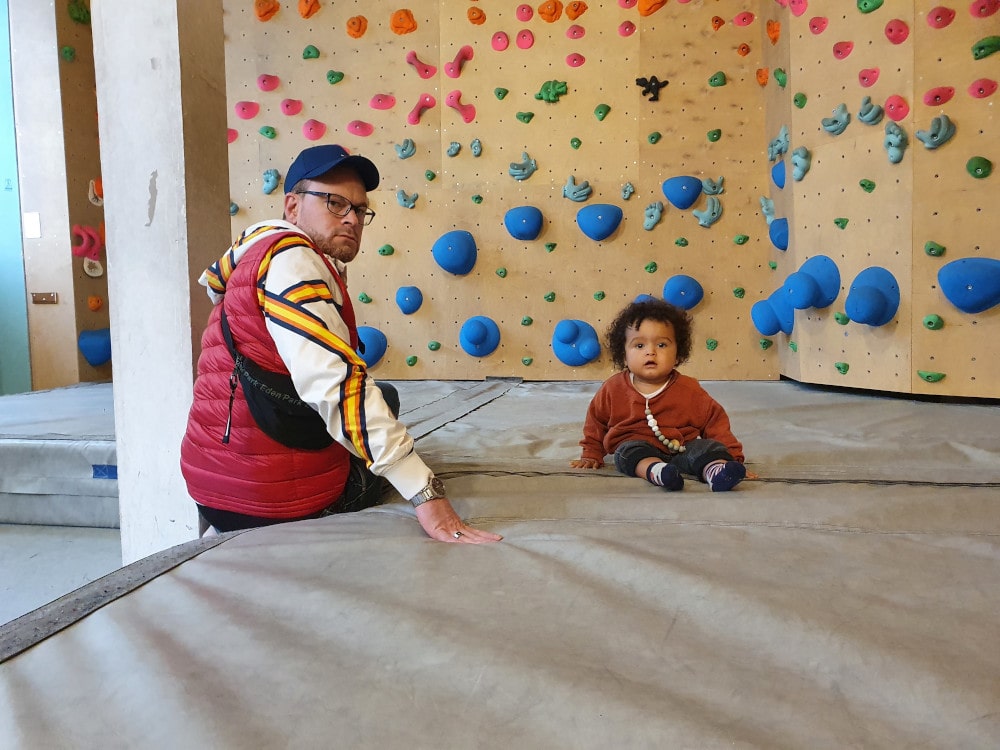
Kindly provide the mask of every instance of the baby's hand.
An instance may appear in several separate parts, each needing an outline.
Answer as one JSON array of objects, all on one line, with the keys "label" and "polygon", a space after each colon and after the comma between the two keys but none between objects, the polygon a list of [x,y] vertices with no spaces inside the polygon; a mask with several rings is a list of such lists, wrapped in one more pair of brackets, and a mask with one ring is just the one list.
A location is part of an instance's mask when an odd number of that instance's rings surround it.
[{"label": "baby's hand", "polygon": [[577,459],[570,462],[570,466],[574,468],[593,469],[599,469],[603,467],[603,462],[595,459],[581,458],[582,459]]}]

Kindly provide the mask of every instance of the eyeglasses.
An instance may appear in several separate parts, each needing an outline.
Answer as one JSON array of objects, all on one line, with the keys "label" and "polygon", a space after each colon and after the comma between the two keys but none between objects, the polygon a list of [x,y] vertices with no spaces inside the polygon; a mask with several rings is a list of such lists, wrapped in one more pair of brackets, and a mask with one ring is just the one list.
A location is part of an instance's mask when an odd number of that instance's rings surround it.
[{"label": "eyeglasses", "polygon": [[356,205],[344,197],[337,194],[307,190],[298,190],[296,194],[306,194],[326,199],[326,206],[329,211],[336,216],[341,217],[345,217],[353,210],[360,222],[364,225],[369,225],[377,214],[366,206]]}]

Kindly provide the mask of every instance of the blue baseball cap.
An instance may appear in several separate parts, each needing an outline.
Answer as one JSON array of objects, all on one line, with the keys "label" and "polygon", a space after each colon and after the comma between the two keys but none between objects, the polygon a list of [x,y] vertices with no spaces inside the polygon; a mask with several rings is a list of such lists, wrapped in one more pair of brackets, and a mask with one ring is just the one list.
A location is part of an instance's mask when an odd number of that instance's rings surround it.
[{"label": "blue baseball cap", "polygon": [[285,176],[285,194],[289,193],[300,180],[319,178],[336,167],[343,166],[354,169],[361,178],[367,192],[377,188],[380,180],[378,169],[372,161],[360,155],[352,155],[343,147],[334,143],[307,148],[298,155],[289,168]]}]

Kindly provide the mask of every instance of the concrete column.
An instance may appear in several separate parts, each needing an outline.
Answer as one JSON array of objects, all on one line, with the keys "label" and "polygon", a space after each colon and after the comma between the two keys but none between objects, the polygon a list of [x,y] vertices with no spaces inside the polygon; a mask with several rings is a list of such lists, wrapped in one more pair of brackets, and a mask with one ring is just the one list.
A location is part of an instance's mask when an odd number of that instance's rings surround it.
[{"label": "concrete column", "polygon": [[128,563],[198,535],[197,513],[179,471],[179,448],[191,399],[194,367],[200,337],[210,306],[196,278],[230,243],[223,20],[222,2],[196,0],[138,3],[133,0],[98,0],[91,4],[104,188],[119,490],[123,560]]}]

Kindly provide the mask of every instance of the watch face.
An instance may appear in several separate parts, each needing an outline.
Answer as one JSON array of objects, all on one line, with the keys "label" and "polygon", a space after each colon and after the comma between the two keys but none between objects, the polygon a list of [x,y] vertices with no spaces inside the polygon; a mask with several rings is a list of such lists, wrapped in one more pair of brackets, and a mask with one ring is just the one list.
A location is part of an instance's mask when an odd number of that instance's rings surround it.
[{"label": "watch face", "polygon": [[430,483],[430,488],[436,496],[443,496],[445,493],[445,488],[444,484],[441,480],[436,477],[433,477]]}]

